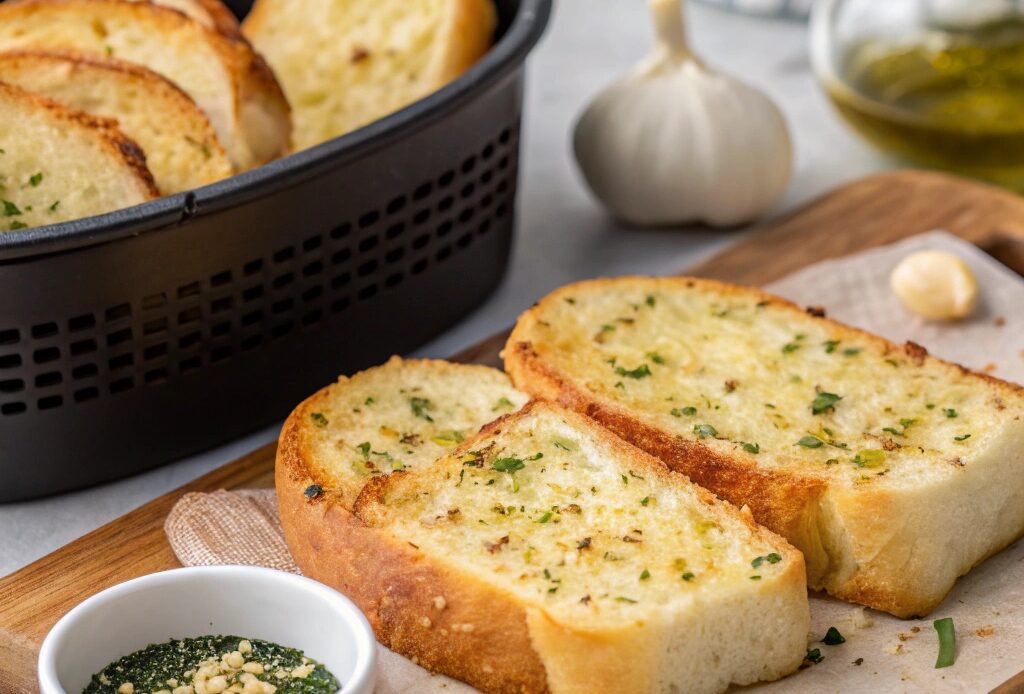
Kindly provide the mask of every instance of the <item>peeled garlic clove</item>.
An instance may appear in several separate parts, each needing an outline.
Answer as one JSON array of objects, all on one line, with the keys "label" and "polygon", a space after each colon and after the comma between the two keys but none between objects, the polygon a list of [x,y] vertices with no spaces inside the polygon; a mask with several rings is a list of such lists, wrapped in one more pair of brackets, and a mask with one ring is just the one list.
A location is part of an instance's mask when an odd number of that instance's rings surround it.
[{"label": "peeled garlic clove", "polygon": [[934,319],[953,319],[965,317],[973,311],[977,299],[978,289],[976,280],[969,266],[958,256],[947,251],[927,250],[913,253],[904,258],[891,273],[890,283],[893,291],[908,310],[925,318]]},{"label": "peeled garlic clove", "polygon": [[772,102],[762,93],[730,77],[709,70],[690,51],[686,43],[680,0],[650,0],[659,41],[658,49],[633,72],[602,91],[581,115],[574,132],[574,149],[581,172],[594,193],[615,216],[635,225],[656,226],[701,221],[716,225],[732,225],[755,219],[769,209],[786,189],[791,173],[792,149],[784,118]]}]

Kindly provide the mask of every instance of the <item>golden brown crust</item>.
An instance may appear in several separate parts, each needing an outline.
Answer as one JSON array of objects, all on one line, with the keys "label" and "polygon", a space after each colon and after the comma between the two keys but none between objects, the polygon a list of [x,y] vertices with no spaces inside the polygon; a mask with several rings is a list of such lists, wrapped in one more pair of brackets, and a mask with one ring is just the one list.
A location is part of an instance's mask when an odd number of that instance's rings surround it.
[{"label": "golden brown crust", "polygon": [[233,39],[244,39],[237,19],[227,6],[220,0],[193,0],[208,16],[212,23],[212,27],[224,35]]},{"label": "golden brown crust", "polygon": [[69,109],[56,102],[0,81],[0,94],[7,98],[47,110],[54,118],[78,127],[83,127],[93,130],[101,140],[103,148],[120,160],[134,173],[142,193],[150,199],[158,197],[159,193],[152,175],[147,166],[145,155],[137,143],[125,135],[118,129],[116,121],[98,117]]},{"label": "golden brown crust", "polygon": [[[543,665],[530,644],[525,611],[498,590],[430,562],[412,546],[391,540],[385,533],[366,526],[345,507],[345,500],[336,497],[303,452],[301,431],[310,404],[317,401],[319,393],[303,403],[288,417],[280,436],[275,473],[279,513],[289,549],[303,573],[348,595],[367,616],[380,642],[429,669],[451,675],[485,691],[513,694],[520,692],[547,692]],[[373,495],[388,478],[372,478],[363,493]],[[323,483],[323,492],[311,498],[305,491],[316,483]],[[437,597],[444,597],[443,609],[437,608]],[[464,631],[464,624],[473,624],[473,631]]]},{"label": "golden brown crust", "polygon": [[492,0],[458,0],[454,5],[450,19],[451,25],[448,35],[458,36],[460,40],[449,41],[445,46],[445,52],[439,56],[439,62],[435,69],[436,83],[433,88],[438,88],[455,79],[471,67],[484,55],[489,51],[493,41],[493,35],[497,22],[496,10]]}]

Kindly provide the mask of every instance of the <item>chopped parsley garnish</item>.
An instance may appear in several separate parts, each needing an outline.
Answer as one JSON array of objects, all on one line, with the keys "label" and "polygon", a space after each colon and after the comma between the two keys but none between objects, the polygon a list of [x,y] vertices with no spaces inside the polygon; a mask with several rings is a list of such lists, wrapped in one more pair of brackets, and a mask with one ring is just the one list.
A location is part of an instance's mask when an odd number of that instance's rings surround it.
[{"label": "chopped parsley garnish", "polygon": [[578,450],[578,445],[576,442],[566,438],[560,437],[555,437],[552,442],[555,447],[565,451],[573,452]]},{"label": "chopped parsley garnish", "polygon": [[697,408],[692,406],[689,406],[681,408],[673,408],[670,412],[671,415],[676,417],[687,416],[694,416],[697,412]]},{"label": "chopped parsley garnish", "polygon": [[699,439],[703,439],[709,437],[716,437],[718,432],[711,424],[699,424],[694,426],[693,433],[696,434]]},{"label": "chopped parsley garnish", "polygon": [[510,457],[496,459],[493,463],[491,468],[497,471],[512,473],[516,471],[524,469],[525,465],[522,459]]},{"label": "chopped parsley garnish", "polygon": [[22,211],[12,202],[8,200],[0,200],[0,204],[2,204],[3,208],[3,216],[8,217],[21,215]]},{"label": "chopped parsley garnish", "polygon": [[328,420],[322,413],[316,412],[311,414],[311,419],[313,423],[316,427],[321,428],[326,427],[328,423]]},{"label": "chopped parsley garnish", "polygon": [[758,568],[766,561],[770,564],[774,564],[779,563],[782,559],[781,555],[773,552],[767,555],[756,557],[751,563],[752,568]]},{"label": "chopped parsley garnish", "polygon": [[551,519],[553,514],[549,511],[547,511],[534,521],[535,523],[542,524],[549,522]]},{"label": "chopped parsley garnish", "polygon": [[644,498],[640,500],[640,502],[641,506],[646,507],[649,505],[650,501],[650,496],[645,496]]},{"label": "chopped parsley garnish", "polygon": [[831,646],[843,644],[846,640],[836,627],[830,626],[821,642]]},{"label": "chopped parsley garnish", "polygon": [[51,212],[56,212],[57,209],[60,204],[60,200],[56,200],[49,206],[48,210]]},{"label": "chopped parsley garnish", "polygon": [[843,350],[843,356],[855,356],[860,353],[861,349],[856,347],[851,347]]},{"label": "chopped parsley garnish", "polygon": [[917,421],[916,419],[906,418],[901,418],[900,423],[901,429],[897,429],[893,427],[883,427],[882,431],[898,436],[905,437],[907,429]]},{"label": "chopped parsley garnish", "polygon": [[952,408],[947,408],[942,410],[947,418],[955,418],[959,415],[956,410]]},{"label": "chopped parsley garnish", "polygon": [[433,409],[433,405],[428,399],[419,397],[414,397],[410,399],[410,407],[414,416],[433,423],[432,417],[426,411]]},{"label": "chopped parsley garnish", "polygon": [[307,487],[304,491],[304,496],[310,499],[318,497],[323,494],[323,490],[321,486],[314,484]]},{"label": "chopped parsley garnish", "polygon": [[957,436],[954,437],[954,441],[961,442],[966,440],[971,437],[971,433],[961,435]]},{"label": "chopped parsley garnish", "polygon": [[858,452],[855,456],[852,461],[857,467],[864,468],[874,468],[883,464],[886,458],[885,451],[881,449],[866,449]]},{"label": "chopped parsley garnish", "polygon": [[356,446],[355,448],[360,451],[364,459],[368,459],[371,448],[371,444],[368,442],[363,442]]},{"label": "chopped parsley garnish", "polygon": [[650,352],[645,355],[649,359],[654,363],[660,365],[664,365],[666,362],[665,358],[659,354],[655,352]]},{"label": "chopped parsley garnish", "polygon": [[693,581],[695,578],[695,574],[691,572],[687,571],[681,575],[682,580],[689,582]]},{"label": "chopped parsley garnish", "polygon": [[742,445],[743,450],[747,452],[755,455],[759,453],[760,449],[758,443],[743,442]]},{"label": "chopped parsley garnish", "polygon": [[933,621],[933,625],[938,634],[939,642],[939,651],[936,663],[934,668],[942,668],[951,666],[955,663],[956,650],[955,627],[952,618],[947,617]]},{"label": "chopped parsley garnish", "polygon": [[442,446],[450,447],[462,442],[465,437],[461,432],[453,430],[451,431],[446,431],[432,437],[431,440],[435,443]]},{"label": "chopped parsley garnish", "polygon": [[789,354],[796,351],[800,348],[800,345],[794,342],[792,342],[784,345],[781,350],[783,354]]},{"label": "chopped parsley garnish", "polygon": [[823,441],[815,436],[807,435],[798,440],[796,444],[807,448],[814,449],[822,447]]},{"label": "chopped parsley garnish", "polygon": [[10,223],[9,228],[10,231],[15,231],[23,229],[28,228],[29,225],[25,223],[18,220],[15,220]]},{"label": "chopped parsley garnish", "polygon": [[761,580],[762,578],[762,576],[758,575],[752,575],[748,578],[750,578],[750,580]]},{"label": "chopped parsley garnish", "polygon": [[44,176],[42,172],[38,172],[29,177],[29,184],[33,187],[38,186],[42,181]]},{"label": "chopped parsley garnish", "polygon": [[627,597],[621,596],[617,596],[615,599],[616,602],[627,603],[631,604],[635,604],[638,602],[635,600]]},{"label": "chopped parsley garnish", "polygon": [[823,343],[824,349],[825,347],[825,352],[830,354],[833,353],[839,344],[839,340],[828,340]]},{"label": "chopped parsley garnish", "polygon": [[639,580],[643,581],[644,580],[648,580],[651,576],[649,571],[645,568],[641,573],[639,579]]},{"label": "chopped parsley garnish", "polygon": [[825,657],[820,654],[820,649],[817,648],[813,649],[809,649],[805,656],[805,660],[810,662],[816,664],[820,663]]},{"label": "chopped parsley garnish", "polygon": [[652,375],[649,366],[645,363],[631,370],[628,370],[620,366],[615,368],[615,374],[628,378],[641,379]]},{"label": "chopped parsley garnish", "polygon": [[834,409],[835,406],[842,397],[836,394],[827,392],[819,392],[811,404],[812,415],[818,415]]},{"label": "chopped parsley garnish", "polygon": [[656,302],[655,297],[652,295],[648,295],[645,300],[646,305],[653,308],[655,306]]}]

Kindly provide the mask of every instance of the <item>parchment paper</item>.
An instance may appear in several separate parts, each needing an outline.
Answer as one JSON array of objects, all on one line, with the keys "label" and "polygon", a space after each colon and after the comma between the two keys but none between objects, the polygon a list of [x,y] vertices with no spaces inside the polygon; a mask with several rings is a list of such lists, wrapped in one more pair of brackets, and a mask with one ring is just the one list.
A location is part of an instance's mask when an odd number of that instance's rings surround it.
[{"label": "parchment paper", "polygon": [[[811,595],[812,628],[807,647],[819,649],[824,660],[778,682],[747,687],[741,691],[787,693],[986,692],[1024,669],[1024,541],[1019,541],[962,578],[944,603],[926,620],[904,620],[822,596]],[[932,353],[1016,382],[1024,382],[1024,280],[973,246],[947,233],[932,232],[892,245],[812,266],[765,288],[798,303],[825,307],[831,317],[870,330],[896,341],[912,340],[927,347]],[[298,572],[284,546],[272,490],[187,494],[174,508],[164,525],[173,548],[184,565],[245,563]],[[888,287],[890,269],[908,253],[925,247],[956,251],[973,268],[981,288],[981,304],[972,319],[952,324],[926,323],[905,312]],[[477,691],[447,677],[433,675],[404,658],[380,646],[378,694],[421,693],[466,694]],[[958,650],[955,666],[942,669],[933,668],[939,647],[932,620],[952,616],[956,627]],[[829,626],[836,626],[847,640],[840,646],[827,646],[819,642]],[[951,534],[957,532],[957,518],[949,518]]]}]

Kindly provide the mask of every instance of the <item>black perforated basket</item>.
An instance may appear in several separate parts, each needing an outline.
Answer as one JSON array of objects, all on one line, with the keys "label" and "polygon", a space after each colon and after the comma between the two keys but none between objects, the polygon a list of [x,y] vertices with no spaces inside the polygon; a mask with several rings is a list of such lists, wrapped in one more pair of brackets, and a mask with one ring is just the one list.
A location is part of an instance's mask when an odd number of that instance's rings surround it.
[{"label": "black perforated basket", "polygon": [[99,217],[0,236],[0,502],[78,488],[150,468],[232,439],[282,418],[300,399],[338,376],[416,347],[462,318],[494,289],[505,270],[513,231],[524,60],[546,25],[551,0],[499,0],[499,39],[490,53],[463,77],[432,96],[357,132],[213,185]]}]

